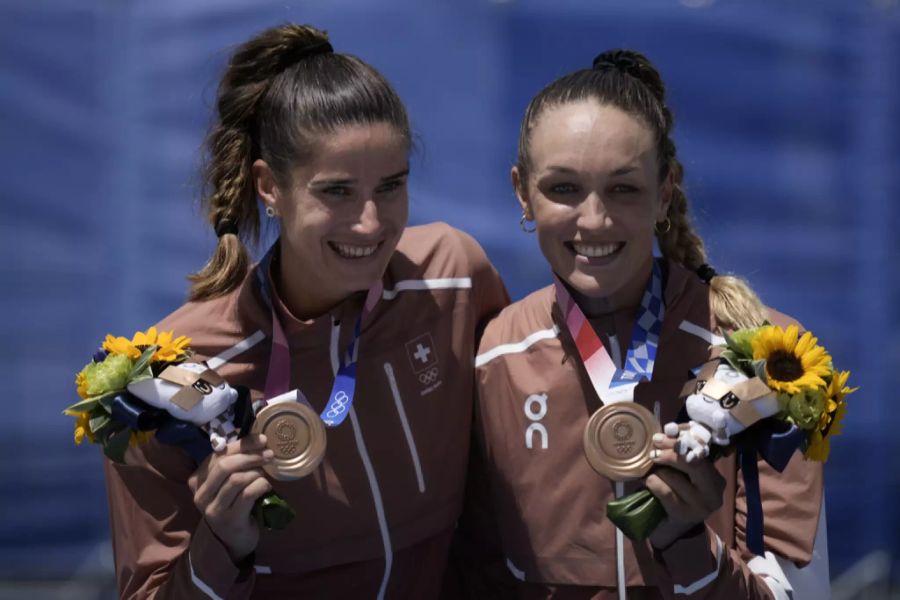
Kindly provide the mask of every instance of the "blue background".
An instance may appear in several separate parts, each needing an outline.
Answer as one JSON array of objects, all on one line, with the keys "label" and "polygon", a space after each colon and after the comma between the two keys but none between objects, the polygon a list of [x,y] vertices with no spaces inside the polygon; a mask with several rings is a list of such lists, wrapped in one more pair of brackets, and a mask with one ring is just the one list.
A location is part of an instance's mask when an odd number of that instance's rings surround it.
[{"label": "blue background", "polygon": [[900,9],[894,1],[575,1],[286,1],[190,0],[121,1],[3,0],[0,4],[0,278],[2,322],[0,377],[6,386],[0,422],[0,578],[74,578],[108,574],[111,568],[104,489],[98,449],[71,444],[72,422],[59,411],[75,399],[73,378],[105,333],[128,334],[155,321],[181,304],[186,292],[185,274],[202,266],[215,241],[197,208],[199,152],[216,86],[230,49],[264,27],[286,21],[308,22],[329,31],[337,50],[358,54],[388,76],[407,104],[422,147],[414,158],[410,197],[412,222],[444,220],[471,233],[484,245],[516,299],[550,281],[535,239],[518,230],[519,210],[508,182],[521,116],[536,90],[565,72],[587,65],[598,51],[619,46],[639,49],[657,63],[668,85],[692,211],[716,268],[746,276],[768,304],[795,316],[816,333],[862,390],[851,397],[844,435],[835,439],[826,475],[832,577],[872,551],[882,550],[900,558],[900,521],[893,501],[900,490],[896,457],[900,372],[898,167],[900,154]]}]

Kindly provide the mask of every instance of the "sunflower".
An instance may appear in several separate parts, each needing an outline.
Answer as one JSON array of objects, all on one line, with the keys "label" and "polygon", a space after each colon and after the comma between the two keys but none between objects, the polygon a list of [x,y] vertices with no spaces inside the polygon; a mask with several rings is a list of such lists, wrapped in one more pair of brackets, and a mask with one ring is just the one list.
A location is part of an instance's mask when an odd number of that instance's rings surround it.
[{"label": "sunflower", "polygon": [[139,331],[135,333],[130,343],[138,352],[142,352],[148,348],[154,345],[158,347],[151,358],[151,362],[174,362],[181,358],[187,354],[187,348],[192,339],[183,336],[173,339],[173,331],[159,332],[155,327],[151,327],[145,332]]},{"label": "sunflower", "polygon": [[846,403],[843,398],[859,389],[846,387],[850,372],[844,371],[842,372],[835,372],[827,390],[827,396],[826,409],[823,413],[815,429],[811,434],[808,447],[805,453],[806,458],[825,462],[829,456],[830,448],[830,437],[842,433],[842,421],[846,413]]},{"label": "sunflower", "polygon": [[141,356],[141,351],[129,339],[122,337],[114,337],[108,333],[101,348],[112,354],[124,355],[133,360],[137,360]]},{"label": "sunflower", "polygon": [[846,412],[846,402],[835,403],[829,402],[829,407],[834,406],[834,412],[827,412],[823,415],[818,428],[811,433],[808,447],[804,454],[807,459],[823,462],[827,461],[830,451],[830,438],[841,433],[841,422]]},{"label": "sunflower", "polygon": [[78,395],[83,399],[88,399],[88,383],[86,374],[83,370],[76,375],[75,381]]},{"label": "sunflower", "polygon": [[850,371],[842,371],[840,372],[835,372],[830,384],[828,391],[829,398],[838,404],[842,404],[845,397],[846,396],[858,390],[858,388],[853,388],[845,387],[850,375]]},{"label": "sunflower", "polygon": [[150,346],[157,344],[158,333],[155,327],[151,327],[145,332],[139,331],[135,333],[131,341],[131,342],[135,347],[145,349]]},{"label": "sunflower", "polygon": [[817,338],[807,331],[798,341],[799,330],[796,325],[791,325],[785,330],[777,326],[762,327],[752,341],[753,360],[766,360],[765,368],[769,387],[777,391],[794,394],[827,386],[824,378],[832,374],[831,358],[824,348],[817,345]]},{"label": "sunflower", "polygon": [[163,332],[159,334],[155,343],[159,345],[159,349],[154,353],[152,361],[173,362],[187,355],[188,351],[188,347],[192,340],[184,335],[173,339],[173,331]]},{"label": "sunflower", "polygon": [[90,443],[94,443],[95,439],[94,436],[90,430],[89,422],[90,422],[89,414],[86,412],[82,412],[75,415],[77,418],[74,431],[74,441],[76,445],[80,445],[86,436]]}]

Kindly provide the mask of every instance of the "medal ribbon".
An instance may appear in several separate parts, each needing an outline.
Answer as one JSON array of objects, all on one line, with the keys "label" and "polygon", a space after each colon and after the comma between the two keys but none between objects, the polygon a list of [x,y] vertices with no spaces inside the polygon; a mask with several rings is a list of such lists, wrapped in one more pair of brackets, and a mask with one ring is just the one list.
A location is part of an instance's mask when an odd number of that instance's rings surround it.
[{"label": "medal ribbon", "polygon": [[577,348],[591,382],[602,403],[610,403],[631,400],[633,389],[640,381],[652,378],[664,313],[662,294],[662,274],[659,261],[654,259],[651,277],[642,298],[640,311],[632,330],[631,342],[621,369],[617,368],[604,345],[586,317],[559,278],[554,275],[557,300],[563,314],[566,327]]},{"label": "medal ribbon", "polygon": [[[368,292],[362,312],[354,326],[353,335],[344,353],[339,354],[339,367],[330,394],[328,402],[320,417],[327,427],[334,427],[340,425],[349,413],[354,398],[356,382],[356,366],[359,349],[359,340],[363,324],[382,295],[383,285],[380,279]],[[264,393],[265,399],[270,399],[288,392],[290,385],[290,355],[289,346],[285,332],[276,311],[268,276],[273,255],[277,245],[277,241],[268,251],[257,268],[257,278],[263,298],[270,308],[272,317],[272,346]]]}]

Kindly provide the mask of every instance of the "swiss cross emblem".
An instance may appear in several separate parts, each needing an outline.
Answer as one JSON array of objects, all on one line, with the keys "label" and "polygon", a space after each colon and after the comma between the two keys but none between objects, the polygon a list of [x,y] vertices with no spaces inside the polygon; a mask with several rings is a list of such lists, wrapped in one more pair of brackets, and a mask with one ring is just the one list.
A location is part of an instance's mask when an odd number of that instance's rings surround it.
[{"label": "swiss cross emblem", "polygon": [[406,349],[412,368],[415,373],[419,373],[428,369],[436,365],[438,359],[433,340],[430,333],[425,333],[406,343]]}]

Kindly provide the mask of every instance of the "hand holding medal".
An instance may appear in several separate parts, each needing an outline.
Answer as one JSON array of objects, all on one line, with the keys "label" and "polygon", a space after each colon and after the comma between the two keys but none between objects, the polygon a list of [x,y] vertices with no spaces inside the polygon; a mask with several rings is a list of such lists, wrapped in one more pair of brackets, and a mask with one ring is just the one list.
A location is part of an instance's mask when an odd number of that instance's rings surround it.
[{"label": "hand holding medal", "polygon": [[[782,472],[796,449],[801,448],[808,459],[826,461],[830,435],[835,434],[846,409],[844,397],[856,390],[845,386],[850,373],[834,371],[830,357],[809,332],[800,337],[796,325],[786,329],[767,325],[758,328],[738,330],[728,337],[720,361],[711,362],[685,387],[686,407],[690,422],[681,426],[672,422],[664,428],[672,450],[687,464],[706,457],[716,458],[723,448],[733,445],[737,448],[748,500],[747,544],[751,551],[762,555],[762,511],[757,469],[757,456],[762,456],[775,470]],[[660,434],[656,419],[648,410],[630,401],[636,384],[643,379],[651,379],[664,312],[660,267],[656,260],[634,327],[631,343],[621,369],[617,368],[596,333],[561,281],[556,280],[557,298],[569,332],[593,386],[604,406],[590,418],[584,434],[585,456],[595,471],[617,482],[644,478],[659,455],[659,448],[653,448],[653,436]],[[607,516],[625,535],[634,540],[646,539],[667,516],[660,502],[648,488],[608,503]],[[687,471],[680,461],[669,466]]]},{"label": "hand holding medal", "polygon": [[[714,461],[727,446],[737,449],[748,501],[747,544],[749,549],[760,556],[763,552],[763,518],[757,468],[758,455],[779,472],[784,470],[795,450],[801,449],[807,459],[825,462],[829,452],[829,436],[839,433],[839,424],[846,411],[845,397],[857,389],[845,387],[850,373],[834,370],[830,356],[809,331],[800,338],[796,325],[786,328],[767,325],[758,328],[739,330],[728,337],[720,360],[709,363],[685,388],[688,424],[666,424],[663,446],[673,451],[688,464],[707,457]],[[610,519],[631,539],[646,539],[665,514],[658,499],[647,489],[608,504],[607,512]]]},{"label": "hand holding medal", "polygon": [[[125,463],[128,447],[146,441],[153,435],[161,442],[182,448],[200,465],[211,454],[224,452],[229,442],[233,442],[249,433],[254,419],[248,391],[240,386],[234,388],[205,363],[186,362],[192,354],[189,337],[174,338],[172,332],[158,332],[153,327],[146,332],[137,332],[133,338],[107,336],[102,348],[76,377],[77,391],[82,400],[66,409],[63,413],[76,418],[75,441],[79,445],[85,437],[91,442],[102,445],[105,455],[115,462]],[[293,519],[294,512],[276,493],[270,492],[256,502],[252,512],[260,524],[271,529],[282,529]]]}]

